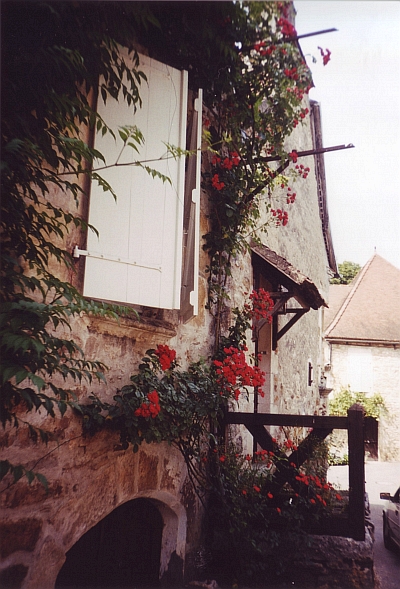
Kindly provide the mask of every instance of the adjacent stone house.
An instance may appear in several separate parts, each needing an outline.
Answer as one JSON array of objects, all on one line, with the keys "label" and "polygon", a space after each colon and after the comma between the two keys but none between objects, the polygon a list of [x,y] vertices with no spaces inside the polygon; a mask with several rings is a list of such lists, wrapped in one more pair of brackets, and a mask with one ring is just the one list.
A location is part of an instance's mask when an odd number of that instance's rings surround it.
[{"label": "adjacent stone house", "polygon": [[[82,438],[80,418],[69,412],[50,423],[56,440],[47,447],[32,443],[23,431],[8,430],[3,437],[6,459],[40,469],[49,481],[49,493],[39,484],[28,486],[22,480],[2,492],[1,567],[3,581],[14,587],[43,589],[88,583],[96,575],[104,582],[111,578],[121,583],[133,578],[144,583],[161,582],[174,586],[197,573],[202,509],[192,489],[181,454],[166,444],[142,445],[137,453],[118,447],[118,438],[105,431],[90,438]],[[202,237],[208,228],[208,196],[201,186],[201,171],[207,169],[209,155],[199,150],[186,167],[183,157],[154,164],[158,171],[171,177],[171,184],[152,178],[138,167],[118,167],[105,175],[119,195],[118,202],[93,185],[90,198],[81,200],[79,212],[99,230],[99,235],[77,231],[69,234],[67,246],[76,258],[77,273],[64,272],[63,276],[90,298],[135,306],[140,318],[108,319],[83,315],[72,321],[72,333],[88,357],[95,357],[108,365],[107,384],[75,385],[75,393],[81,402],[93,393],[109,400],[134,372],[147,349],[163,343],[175,349],[182,365],[210,355],[213,342],[212,318],[206,308],[207,284],[205,270],[208,260],[202,248]],[[307,178],[296,184],[297,199],[286,227],[270,227],[260,243],[235,259],[229,286],[232,306],[240,306],[254,285],[274,292],[280,303],[272,323],[263,325],[251,345],[262,356],[261,367],[266,373],[265,395],[255,409],[274,413],[317,414],[325,411],[325,399],[321,396],[323,308],[327,305],[329,276],[336,273],[327,213],[323,155],[307,155],[300,162],[311,170]],[[101,113],[110,125],[137,124],[147,139],[140,156],[145,160],[157,160],[166,148],[164,142],[194,149],[201,147],[202,117],[201,89],[196,92],[188,89],[187,74],[141,53],[140,66],[147,74],[148,84],[143,86],[142,106],[136,114],[125,105],[109,99]],[[311,150],[322,145],[319,105],[304,98],[311,117],[291,135],[289,149]],[[110,161],[116,161],[121,148],[107,137],[94,140]],[[241,401],[242,410],[253,411],[256,400]],[[43,423],[43,415],[32,414],[33,424]],[[57,204],[60,195],[54,193],[52,197]],[[124,164],[125,152],[119,161]]]},{"label": "adjacent stone house", "polygon": [[330,305],[325,314],[325,374],[327,378],[327,387],[337,393],[342,388],[349,388],[353,391],[369,394],[380,393],[383,397],[388,411],[379,418],[378,439],[378,451],[380,460],[399,460],[400,454],[400,322],[400,270],[375,253],[349,285],[330,285]]}]

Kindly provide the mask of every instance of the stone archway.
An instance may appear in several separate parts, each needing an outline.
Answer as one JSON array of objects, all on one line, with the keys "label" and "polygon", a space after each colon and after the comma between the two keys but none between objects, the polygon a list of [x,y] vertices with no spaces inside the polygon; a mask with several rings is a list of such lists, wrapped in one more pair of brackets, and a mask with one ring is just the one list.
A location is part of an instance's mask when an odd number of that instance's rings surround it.
[{"label": "stone archway", "polygon": [[57,578],[55,589],[113,589],[140,589],[146,587],[157,587],[159,583],[161,548],[164,522],[159,510],[150,499],[139,498],[127,502],[117,508],[82,536],[68,552],[66,560]]}]

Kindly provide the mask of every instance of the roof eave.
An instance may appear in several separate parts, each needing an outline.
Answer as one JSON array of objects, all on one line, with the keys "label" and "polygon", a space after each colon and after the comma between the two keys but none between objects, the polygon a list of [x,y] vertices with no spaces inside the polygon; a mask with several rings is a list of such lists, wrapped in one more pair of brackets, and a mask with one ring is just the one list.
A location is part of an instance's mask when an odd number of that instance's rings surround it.
[{"label": "roof eave", "polygon": [[288,261],[266,246],[252,241],[251,244],[251,250],[269,265],[269,266],[280,278],[283,285],[287,288],[292,289],[296,293],[296,297],[302,305],[316,310],[323,306],[328,307],[326,302],[313,282],[288,262]]},{"label": "roof eave", "polygon": [[326,341],[332,344],[355,345],[360,345],[374,347],[372,346],[400,347],[400,340],[386,340],[359,338],[343,337],[335,336],[337,337],[329,336],[325,336]]}]

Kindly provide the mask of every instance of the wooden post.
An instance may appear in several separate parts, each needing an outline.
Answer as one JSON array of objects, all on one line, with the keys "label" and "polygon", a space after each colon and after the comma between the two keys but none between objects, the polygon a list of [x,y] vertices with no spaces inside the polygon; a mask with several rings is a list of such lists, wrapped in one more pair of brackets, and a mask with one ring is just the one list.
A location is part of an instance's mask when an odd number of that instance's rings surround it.
[{"label": "wooden post", "polygon": [[349,525],[351,537],[357,540],[365,540],[365,478],[364,455],[364,435],[363,431],[364,411],[363,407],[357,403],[348,409],[348,439],[349,461]]}]

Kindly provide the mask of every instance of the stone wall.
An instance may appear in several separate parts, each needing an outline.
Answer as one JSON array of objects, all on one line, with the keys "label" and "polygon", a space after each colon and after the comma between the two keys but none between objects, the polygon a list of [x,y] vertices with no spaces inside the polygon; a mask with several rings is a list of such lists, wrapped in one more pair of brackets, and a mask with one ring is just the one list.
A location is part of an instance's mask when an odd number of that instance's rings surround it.
[{"label": "stone wall", "polygon": [[[45,475],[49,483],[49,493],[37,481],[28,486],[25,477],[13,485],[10,479],[2,481],[2,488],[9,486],[0,496],[2,528],[0,535],[2,541],[0,571],[3,586],[34,589],[51,589],[65,560],[67,551],[90,529],[120,505],[135,498],[144,497],[154,502],[162,515],[164,526],[160,570],[160,576],[170,577],[169,565],[183,572],[185,560],[198,544],[201,521],[200,504],[187,477],[185,462],[179,452],[166,444],[143,444],[138,453],[118,449],[118,437],[103,431],[92,438],[83,438],[80,418],[69,409],[62,418],[50,419],[40,412],[29,414],[28,421],[49,431],[52,437],[48,445],[32,443],[23,427],[1,431],[2,457],[15,464],[22,464]],[[201,250],[199,285],[199,314],[184,325],[179,322],[178,312],[153,309],[140,309],[140,318],[123,318],[117,320],[81,315],[71,320],[72,330],[58,328],[59,335],[73,338],[82,348],[87,358],[102,361],[108,368],[106,372],[107,383],[99,382],[66,383],[82,403],[93,393],[110,402],[120,388],[129,382],[146,350],[165,343],[176,350],[179,362],[184,369],[189,362],[208,357],[212,347],[211,319],[205,308],[207,291],[204,269],[208,258]],[[82,260],[78,260],[76,274],[56,267],[58,274],[78,287],[82,287]],[[77,242],[82,248],[82,236],[76,231],[68,235],[66,247],[71,251]],[[207,230],[207,199],[202,199],[202,234]],[[83,196],[79,212],[84,214],[86,204]],[[20,417],[26,418],[22,407]],[[58,202],[59,194],[53,197]]]},{"label": "stone wall", "polygon": [[3,586],[24,587],[43,589],[52,588],[66,557],[66,552],[90,529],[115,509],[126,502],[141,497],[147,497],[156,504],[163,518],[164,524],[160,576],[167,575],[171,559],[179,558],[184,563],[186,553],[197,539],[201,520],[199,506],[187,477],[180,453],[166,444],[143,445],[137,454],[118,450],[118,439],[103,432],[90,441],[78,436],[61,446],[44,461],[47,467],[44,471],[49,481],[49,493],[37,482],[28,487],[21,481],[9,488],[2,496],[2,522],[0,530]]},{"label": "stone wall", "polygon": [[299,552],[294,555],[291,576],[292,584],[301,589],[375,589],[376,581],[373,564],[373,540],[367,528],[366,530],[366,538],[363,542],[341,537],[327,536],[310,536],[310,543],[308,547],[301,548]]},{"label": "stone wall", "polygon": [[[367,393],[379,393],[383,396],[388,412],[383,414],[379,420],[379,459],[384,460],[395,461],[400,459],[400,349],[392,347],[376,346],[368,346],[369,354],[369,373],[370,377]],[[337,392],[342,388],[350,387],[354,391],[358,391],[356,376],[356,367],[352,364],[348,349],[357,347],[343,344],[331,344],[330,359],[331,369],[328,373],[328,386]]]},{"label": "stone wall", "polygon": [[[28,486],[23,480],[9,486],[2,495],[2,551],[0,569],[4,585],[24,589],[51,589],[65,560],[67,551],[90,529],[120,505],[135,498],[144,497],[156,502],[165,525],[160,575],[168,574],[171,559],[187,560],[196,547],[200,536],[201,508],[188,482],[184,461],[178,452],[166,445],[143,445],[137,454],[118,449],[118,439],[105,431],[91,438],[82,438],[80,419],[69,411],[62,418],[46,419],[42,413],[33,413],[29,418],[33,424],[47,427],[54,436],[49,445],[33,444],[24,430],[6,430],[2,437],[3,457],[16,464],[21,463],[44,474],[49,482],[49,494],[38,482]],[[185,324],[180,323],[177,311],[141,309],[140,320],[124,318],[119,321],[82,316],[72,320],[72,336],[81,346],[88,358],[100,360],[108,366],[106,383],[69,383],[80,401],[84,401],[92,392],[110,401],[119,388],[128,383],[146,350],[159,344],[166,344],[175,349],[183,369],[189,362],[210,356],[213,342],[212,319],[205,307],[207,296],[206,266],[207,257],[200,247],[199,314]],[[310,310],[279,342],[277,350],[271,353],[270,372],[269,411],[314,415],[324,410],[319,395],[321,340],[321,311]],[[270,227],[262,237],[263,243],[275,251],[312,280],[325,298],[328,288],[327,261],[319,216],[317,190],[313,158],[309,157],[303,163],[311,169],[308,179],[292,185],[298,196],[291,208],[288,227]],[[232,306],[241,306],[252,287],[253,279],[250,255],[246,252],[233,261],[233,275],[229,285]],[[308,122],[297,129],[290,141],[290,148],[311,149],[310,127]],[[84,259],[76,261],[76,273],[57,268],[62,277],[81,289]],[[200,236],[208,230],[208,197],[203,192]],[[68,235],[66,246],[71,252],[75,245],[84,246],[84,238],[76,229]],[[241,401],[240,410],[253,411],[253,397]],[[77,211],[85,217],[89,203],[84,195]],[[308,385],[308,365],[310,361],[314,370],[313,382]],[[54,202],[65,204],[65,196],[53,194]],[[255,350],[249,333],[249,354]],[[285,200],[287,194],[283,190],[279,198]],[[287,319],[283,317],[279,319],[281,327]],[[247,436],[247,444],[251,447],[251,438]],[[73,201],[69,207],[76,212]],[[224,324],[229,327],[229,315]]]},{"label": "stone wall", "polygon": [[[320,396],[320,380],[323,368],[322,363],[322,309],[316,310],[311,309],[278,341],[277,349],[271,352],[270,361],[261,360],[261,367],[270,373],[270,385],[264,400],[260,400],[260,410],[276,413],[311,414],[323,414],[326,410],[325,399]],[[328,302],[329,285],[328,262],[322,230],[318,201],[317,183],[314,156],[299,159],[297,163],[311,168],[307,178],[289,179],[289,185],[297,196],[294,204],[287,206],[286,199],[287,189],[278,187],[273,193],[272,208],[281,207],[288,211],[289,221],[285,227],[268,224],[266,233],[259,233],[262,242],[286,260],[315,284],[323,298]],[[288,151],[294,149],[298,151],[314,149],[309,116],[294,131],[286,145]],[[291,316],[278,316],[278,329],[282,328]],[[313,371],[312,384],[308,383],[308,366],[310,362]],[[292,163],[283,173],[291,178],[294,167]],[[266,334],[266,342],[260,347],[270,346],[270,335]],[[302,437],[305,432],[299,431],[287,433]],[[297,306],[294,301],[290,300],[287,306]],[[310,106],[306,97],[304,107]]]}]

